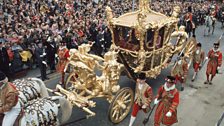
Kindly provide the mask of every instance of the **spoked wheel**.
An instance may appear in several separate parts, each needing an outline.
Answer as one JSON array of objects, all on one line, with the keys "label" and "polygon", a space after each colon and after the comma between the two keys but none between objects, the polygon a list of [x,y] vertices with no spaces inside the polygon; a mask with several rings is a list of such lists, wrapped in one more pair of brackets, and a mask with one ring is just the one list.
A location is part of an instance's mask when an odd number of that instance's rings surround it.
[{"label": "spoked wheel", "polygon": [[109,109],[108,116],[110,121],[116,124],[121,122],[122,121],[123,121],[128,114],[130,110],[134,100],[134,94],[131,88],[125,87],[127,88],[123,88],[117,92],[117,93],[113,99],[109,107]]}]

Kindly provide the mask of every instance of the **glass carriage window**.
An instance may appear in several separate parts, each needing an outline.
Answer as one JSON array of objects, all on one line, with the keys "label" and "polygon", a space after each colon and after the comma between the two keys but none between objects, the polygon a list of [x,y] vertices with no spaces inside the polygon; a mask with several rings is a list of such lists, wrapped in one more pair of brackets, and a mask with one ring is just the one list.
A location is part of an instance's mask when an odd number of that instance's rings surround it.
[{"label": "glass carriage window", "polygon": [[133,51],[138,51],[139,49],[139,41],[135,36],[135,30],[130,28],[126,27],[117,26],[114,30],[114,34],[115,42],[116,45],[121,47],[122,48],[127,49]]},{"label": "glass carriage window", "polygon": [[153,67],[155,67],[161,65],[162,55],[163,57],[164,53],[162,50],[162,52],[159,50],[158,49],[161,49],[163,47],[163,43],[164,33],[165,29],[164,31],[165,28],[164,27],[160,29],[158,35],[155,45],[155,48],[158,50],[154,50],[156,51],[154,55],[154,62]]},{"label": "glass carriage window", "polygon": [[154,31],[153,33],[152,29],[149,29],[146,34],[145,46],[145,50],[148,51],[152,51],[153,49],[153,45],[154,35]]},{"label": "glass carriage window", "polygon": [[158,37],[156,43],[156,47],[155,45],[156,49],[162,48],[163,44],[164,32],[165,27],[164,29],[164,27],[160,29],[159,32]]}]

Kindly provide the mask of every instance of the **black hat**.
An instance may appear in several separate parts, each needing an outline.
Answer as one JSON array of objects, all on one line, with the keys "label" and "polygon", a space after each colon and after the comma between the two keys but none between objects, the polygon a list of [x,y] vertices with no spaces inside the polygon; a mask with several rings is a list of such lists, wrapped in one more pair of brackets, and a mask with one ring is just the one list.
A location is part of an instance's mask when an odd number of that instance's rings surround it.
[{"label": "black hat", "polygon": [[202,46],[201,43],[197,43],[197,46],[200,47]]},{"label": "black hat", "polygon": [[145,80],[146,78],[146,74],[144,73],[140,73],[138,76],[139,79],[141,80]]},{"label": "black hat", "polygon": [[6,75],[1,71],[0,72],[0,82],[4,81],[6,79]]},{"label": "black hat", "polygon": [[190,6],[188,6],[188,12],[192,12],[192,7]]},{"label": "black hat", "polygon": [[219,46],[221,44],[217,43],[214,43],[214,46]]},{"label": "black hat", "polygon": [[176,78],[172,76],[167,76],[166,81],[168,82],[175,83]]}]

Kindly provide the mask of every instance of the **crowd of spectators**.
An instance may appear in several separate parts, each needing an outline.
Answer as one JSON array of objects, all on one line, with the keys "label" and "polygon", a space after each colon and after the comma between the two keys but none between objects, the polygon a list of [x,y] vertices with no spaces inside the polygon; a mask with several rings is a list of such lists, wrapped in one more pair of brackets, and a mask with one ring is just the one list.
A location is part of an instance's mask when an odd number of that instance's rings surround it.
[{"label": "crowd of spectators", "polygon": [[[103,53],[107,51],[111,44],[111,35],[106,23],[105,7],[109,5],[112,9],[115,17],[132,10],[132,0],[103,0],[99,1],[93,0],[3,0],[0,4],[0,42],[7,50],[9,61],[9,72],[14,73],[29,68],[35,68],[36,64],[35,51],[37,47],[38,43],[43,43],[44,46],[42,47],[46,49],[46,61],[49,62],[55,61],[58,46],[61,41],[65,42],[68,49],[74,48],[78,48],[79,45],[83,43],[94,42],[92,52],[98,55],[102,56]],[[207,2],[199,3],[187,3],[176,2],[154,1],[152,4],[152,9],[158,11],[167,15],[171,14],[174,5],[181,5],[182,15],[187,14],[187,9],[191,4],[193,13],[203,12],[207,10],[211,3]],[[135,3],[134,8],[138,8],[137,3]],[[55,69],[52,66],[52,71]]]}]

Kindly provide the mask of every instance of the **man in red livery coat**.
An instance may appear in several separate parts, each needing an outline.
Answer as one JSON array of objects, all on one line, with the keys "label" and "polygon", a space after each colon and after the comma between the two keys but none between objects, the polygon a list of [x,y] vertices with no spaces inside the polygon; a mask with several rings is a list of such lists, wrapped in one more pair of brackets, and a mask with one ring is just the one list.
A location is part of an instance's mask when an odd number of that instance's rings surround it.
[{"label": "man in red livery coat", "polygon": [[200,68],[201,70],[201,67],[204,61],[205,55],[204,51],[201,49],[201,45],[202,47],[201,43],[197,43],[196,51],[193,53],[193,62],[194,74],[192,78],[192,81],[194,81],[197,74],[199,70]]},{"label": "man in red livery coat", "polygon": [[171,71],[171,75],[175,77],[177,82],[178,80],[181,84],[181,91],[185,90],[184,89],[184,83],[186,82],[188,71],[188,64],[185,58],[184,57],[184,53],[183,55],[182,53],[180,58],[175,64]]},{"label": "man in red livery coat", "polygon": [[16,120],[18,115],[19,115],[21,111],[21,107],[19,102],[18,101],[18,97],[19,93],[16,89],[16,88],[12,83],[8,82],[8,79],[4,73],[0,71],[0,114],[4,114],[4,118],[2,124],[2,126],[13,126]]},{"label": "man in red livery coat", "polygon": [[177,117],[177,109],[179,102],[179,93],[175,86],[175,77],[171,76],[167,76],[166,81],[166,83],[159,88],[158,94],[155,99],[154,102],[154,104],[158,104],[158,105],[155,112],[154,121],[154,126],[160,126],[160,123],[165,124],[163,125],[169,126],[173,125],[173,124],[178,122]]},{"label": "man in red livery coat", "polygon": [[[207,79],[204,83],[204,84],[208,84],[208,82],[211,86],[212,85],[212,81],[217,72],[221,66],[222,64],[222,54],[220,50],[219,49],[219,43],[214,43],[214,48],[209,51],[208,56],[209,61],[208,61],[206,74],[207,78]],[[211,79],[209,79],[210,77],[211,74]]]},{"label": "man in red livery coat", "polygon": [[68,62],[69,55],[69,51],[66,47],[66,43],[63,43],[63,41],[59,47],[58,54],[59,59],[56,70],[61,73],[61,79],[60,84],[64,85],[65,70],[66,63]]},{"label": "man in red livery coat", "polygon": [[133,107],[130,121],[129,126],[132,126],[136,118],[137,114],[139,110],[143,110],[145,112],[150,109],[150,104],[152,100],[153,96],[152,89],[145,81],[146,81],[146,77],[145,73],[140,73],[138,78],[137,80],[135,92],[136,93],[135,96],[135,101]]}]

